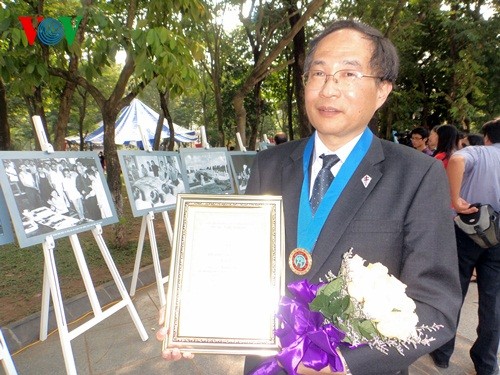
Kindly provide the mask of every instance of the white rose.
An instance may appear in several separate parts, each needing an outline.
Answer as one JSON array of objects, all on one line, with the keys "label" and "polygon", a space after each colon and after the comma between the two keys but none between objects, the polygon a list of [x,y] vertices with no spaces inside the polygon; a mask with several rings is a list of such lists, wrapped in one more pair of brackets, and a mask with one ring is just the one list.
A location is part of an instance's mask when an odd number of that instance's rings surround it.
[{"label": "white rose", "polygon": [[373,277],[383,277],[388,274],[388,268],[383,265],[379,262],[375,263],[371,263],[366,267],[372,274],[373,272]]},{"label": "white rose", "polygon": [[403,311],[404,312],[413,313],[416,309],[416,305],[413,299],[405,295],[400,298],[396,300],[391,301],[393,306],[395,310]]},{"label": "white rose", "polygon": [[416,331],[415,327],[418,322],[418,316],[414,313],[394,311],[387,315],[386,319],[382,320],[377,323],[377,328],[380,333],[384,336],[391,338],[399,339],[405,341],[412,337],[412,336],[416,336]]},{"label": "white rose", "polygon": [[366,296],[370,294],[372,287],[371,279],[367,278],[363,273],[359,272],[360,273],[351,274],[351,280],[347,284],[347,290],[350,296],[359,302],[363,302]]},{"label": "white rose", "polygon": [[379,321],[386,319],[389,314],[391,314],[393,307],[387,303],[387,295],[374,293],[366,297],[362,309],[363,312],[370,320]]},{"label": "white rose", "polygon": [[347,265],[350,273],[351,272],[356,272],[363,271],[365,267],[364,264],[365,260],[358,255],[356,253],[353,257],[347,260]]}]

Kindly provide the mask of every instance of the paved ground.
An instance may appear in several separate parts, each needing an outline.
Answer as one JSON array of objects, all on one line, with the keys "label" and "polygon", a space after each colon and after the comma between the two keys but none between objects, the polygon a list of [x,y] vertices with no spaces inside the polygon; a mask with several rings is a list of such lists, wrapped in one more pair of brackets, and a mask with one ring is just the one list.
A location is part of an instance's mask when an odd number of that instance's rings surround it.
[{"label": "paved ground", "polygon": [[[196,355],[195,359],[170,363],[161,360],[159,354],[161,345],[155,340],[159,304],[156,286],[151,266],[141,270],[137,292],[133,300],[139,315],[149,336],[148,340],[143,342],[131,319],[127,309],[123,309],[71,341],[76,367],[79,375],[135,374],[139,375],[158,374],[194,375],[242,375],[243,357],[239,356],[211,355]],[[54,332],[43,342],[37,341],[39,318],[36,314],[3,328],[3,332],[6,339],[19,375],[65,374],[65,367],[58,332]],[[458,332],[457,347],[448,370],[438,370],[433,364],[429,356],[422,357],[410,368],[410,374],[419,375],[429,374],[466,375],[475,373],[468,352],[475,335],[477,302],[477,286],[473,283],[465,303]],[[64,303],[67,313],[67,320],[71,321],[90,309],[86,298],[78,297]],[[99,297],[103,306],[117,295],[113,285],[109,284],[99,288]],[[82,323],[86,318],[82,318],[70,326],[70,330]],[[130,282],[130,276],[124,278],[127,289]],[[51,329],[55,328],[55,319],[51,317]],[[0,368],[0,374],[4,374],[3,368]]]}]

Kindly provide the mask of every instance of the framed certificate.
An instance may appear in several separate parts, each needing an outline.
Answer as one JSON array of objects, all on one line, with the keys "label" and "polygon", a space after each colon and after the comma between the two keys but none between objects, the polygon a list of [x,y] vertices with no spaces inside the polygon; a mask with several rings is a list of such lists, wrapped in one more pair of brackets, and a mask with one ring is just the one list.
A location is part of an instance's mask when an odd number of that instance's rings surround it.
[{"label": "framed certificate", "polygon": [[273,355],[279,350],[279,343],[274,332],[278,328],[276,316],[279,301],[284,292],[284,228],[281,196],[231,196],[186,194],[178,194],[165,322],[170,331],[164,342],[164,347],[177,347],[187,352],[198,353]]}]

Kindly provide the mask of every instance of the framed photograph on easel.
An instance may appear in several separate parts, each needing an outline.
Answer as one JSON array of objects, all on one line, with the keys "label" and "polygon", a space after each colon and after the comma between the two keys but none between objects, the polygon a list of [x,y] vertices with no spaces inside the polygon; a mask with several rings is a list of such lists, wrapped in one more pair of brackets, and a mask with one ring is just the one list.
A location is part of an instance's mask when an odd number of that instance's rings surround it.
[{"label": "framed photograph on easel", "polygon": [[26,247],[44,242],[48,235],[58,238],[89,230],[97,224],[105,225],[115,223],[118,219],[97,153],[91,152],[22,152],[6,151],[0,153],[0,182],[9,211],[16,236],[21,247]]},{"label": "framed photograph on easel", "polygon": [[249,179],[254,158],[257,153],[254,151],[247,151],[243,152],[239,151],[230,151],[229,153],[235,184],[238,194],[245,194],[246,187]]},{"label": "framed photograph on easel", "polygon": [[181,167],[180,158],[178,152],[170,152],[156,151],[152,152],[142,151],[118,151],[118,155],[124,178],[132,210],[134,216],[142,216],[150,212],[164,211],[170,209],[175,208],[176,198],[179,193],[185,193],[189,192],[189,188],[185,172]]},{"label": "framed photograph on easel", "polygon": [[188,180],[190,193],[197,194],[233,194],[234,190],[233,181],[230,166],[229,154],[225,148],[214,148],[210,149],[180,149],[180,154],[183,167],[186,171]]}]

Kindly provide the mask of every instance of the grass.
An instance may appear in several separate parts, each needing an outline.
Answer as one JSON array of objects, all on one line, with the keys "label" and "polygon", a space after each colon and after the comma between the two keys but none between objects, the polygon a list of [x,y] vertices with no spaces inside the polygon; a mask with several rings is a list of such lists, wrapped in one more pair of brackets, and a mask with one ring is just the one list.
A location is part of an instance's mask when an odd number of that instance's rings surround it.
[{"label": "grass", "polygon": [[[44,259],[42,245],[20,248],[15,244],[8,244],[0,247],[0,326],[13,322],[36,312],[40,311],[43,279],[43,269]],[[125,275],[133,271],[142,217],[133,217],[128,200],[124,198],[124,214],[121,220],[124,224],[126,235],[126,245],[119,249],[113,247],[114,229],[112,225],[103,227],[103,237],[121,276]],[[76,261],[71,244],[68,238],[62,238],[55,241],[54,253],[60,286],[63,299],[67,299],[86,291]],[[110,281],[112,277],[106,265],[91,231],[77,234],[95,287]],[[155,218],[155,233],[159,252],[162,259],[168,256],[170,252],[165,226],[159,213]],[[146,234],[141,262],[141,266],[152,264],[149,238]]]}]

